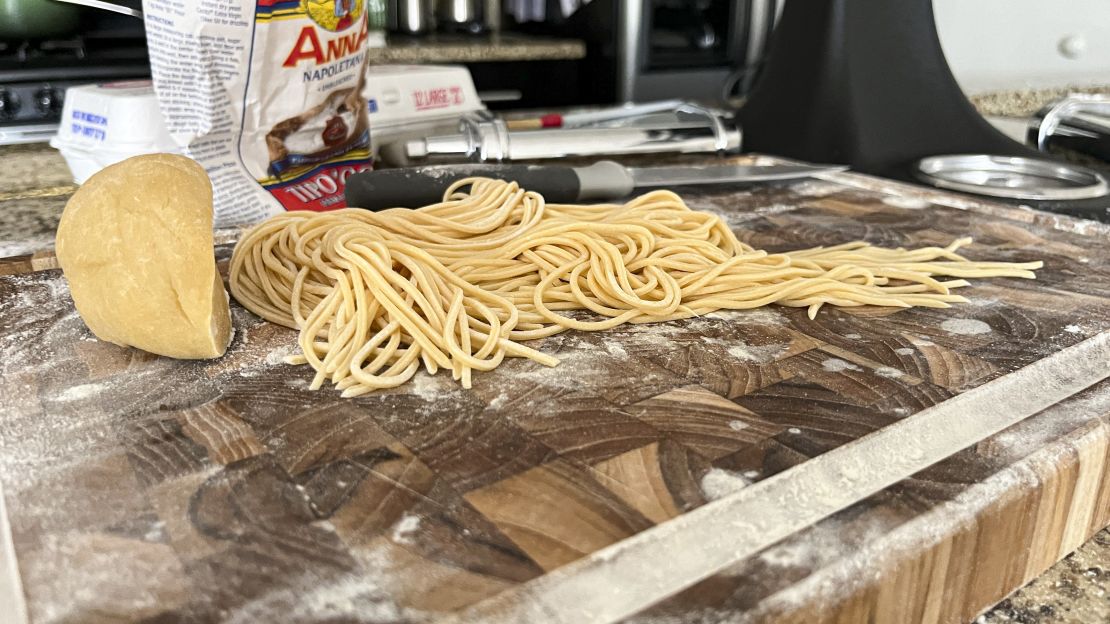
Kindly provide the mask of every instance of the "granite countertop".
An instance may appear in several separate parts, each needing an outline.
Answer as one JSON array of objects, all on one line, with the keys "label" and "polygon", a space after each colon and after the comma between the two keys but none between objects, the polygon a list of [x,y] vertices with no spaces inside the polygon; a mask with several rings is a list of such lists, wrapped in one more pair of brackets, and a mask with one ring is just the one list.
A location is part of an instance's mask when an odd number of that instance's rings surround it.
[{"label": "granite countertop", "polygon": [[385,47],[374,47],[369,49],[370,62],[379,64],[392,63],[462,63],[508,61],[572,60],[584,58],[586,51],[586,45],[579,40],[524,36],[506,33],[475,36],[443,34],[434,34],[417,37],[390,36]]},{"label": "granite countertop", "polygon": [[30,144],[11,146],[0,146],[0,169],[5,175],[0,177],[0,257],[26,254],[52,247],[56,227],[65,203],[76,187],[64,160],[57,151],[44,144]]},{"label": "granite countertop", "polygon": [[[1087,623],[1110,620],[1110,528],[1096,535],[1086,544],[975,621],[979,624],[993,624],[1005,622],[1036,623]],[[76,188],[61,156],[47,145],[33,145],[0,147],[0,169],[7,174],[0,181],[0,256],[25,254],[51,247],[56,226],[65,202]]]},{"label": "granite countertop", "polygon": [[1045,106],[1072,93],[1110,93],[1110,85],[1083,86],[1063,87],[987,92],[968,97],[983,115],[1001,117],[1024,118],[1030,117]]}]

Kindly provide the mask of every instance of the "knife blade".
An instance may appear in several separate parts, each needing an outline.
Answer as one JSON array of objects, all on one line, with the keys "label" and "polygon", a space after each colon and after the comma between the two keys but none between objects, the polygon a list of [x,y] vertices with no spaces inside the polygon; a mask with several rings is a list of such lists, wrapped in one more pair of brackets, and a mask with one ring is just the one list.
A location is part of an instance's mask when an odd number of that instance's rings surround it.
[{"label": "knife blade", "polygon": [[799,165],[723,165],[692,167],[664,167],[626,168],[633,180],[634,188],[731,183],[751,183],[781,181],[808,177],[819,174],[843,171],[849,168],[845,166],[797,164]]},{"label": "knife blade", "polygon": [[637,168],[627,167],[612,161],[601,161],[585,167],[574,167],[555,165],[494,165],[484,164],[450,165],[367,171],[347,177],[345,195],[348,206],[376,210],[398,207],[413,208],[441,201],[444,192],[452,183],[463,178],[480,176],[515,181],[523,188],[540,193],[550,203],[615,200],[627,196],[635,189],[643,188],[731,183],[754,183],[790,180],[847,170],[845,166],[802,164],[778,165],[736,165],[672,166]]}]

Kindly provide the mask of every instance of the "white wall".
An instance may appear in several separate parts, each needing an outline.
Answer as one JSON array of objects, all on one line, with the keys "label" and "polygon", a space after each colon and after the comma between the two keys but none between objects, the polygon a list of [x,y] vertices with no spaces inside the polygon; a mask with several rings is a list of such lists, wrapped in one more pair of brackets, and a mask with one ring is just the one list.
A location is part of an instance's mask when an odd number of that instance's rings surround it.
[{"label": "white wall", "polygon": [[[941,41],[950,65],[964,90],[971,93],[1000,89],[1012,89],[1074,85],[1110,85],[1110,0],[934,0],[934,8]],[[1070,43],[1072,50],[1063,51]]]}]

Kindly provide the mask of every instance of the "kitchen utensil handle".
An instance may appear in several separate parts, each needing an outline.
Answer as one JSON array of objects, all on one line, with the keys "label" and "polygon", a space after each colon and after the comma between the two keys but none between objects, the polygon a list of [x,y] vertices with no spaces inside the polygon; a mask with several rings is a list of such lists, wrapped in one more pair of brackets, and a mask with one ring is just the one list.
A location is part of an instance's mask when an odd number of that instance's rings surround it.
[{"label": "kitchen utensil handle", "polygon": [[611,161],[602,161],[586,167],[511,165],[469,165],[454,167],[425,167],[368,171],[352,175],[347,179],[345,195],[348,206],[376,211],[395,207],[414,208],[442,201],[444,191],[455,181],[469,177],[488,177],[517,182],[522,188],[540,193],[550,203],[568,203],[586,200],[613,199],[627,195],[634,188],[631,176],[623,166]]}]

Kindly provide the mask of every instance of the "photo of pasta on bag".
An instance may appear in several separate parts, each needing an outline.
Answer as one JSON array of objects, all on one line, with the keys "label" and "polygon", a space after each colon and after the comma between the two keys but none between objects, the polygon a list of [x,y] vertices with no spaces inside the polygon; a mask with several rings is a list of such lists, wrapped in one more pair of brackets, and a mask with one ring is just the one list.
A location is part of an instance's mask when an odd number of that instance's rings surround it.
[{"label": "photo of pasta on bag", "polygon": [[372,166],[367,102],[364,93],[368,45],[380,45],[381,32],[372,30],[368,0],[262,0],[216,5],[195,0],[184,0],[185,12],[157,0],[144,1],[154,87],[169,130],[184,154],[202,163],[214,183],[215,227],[252,223],[287,210],[331,210],[345,207],[344,190],[347,177]]}]

